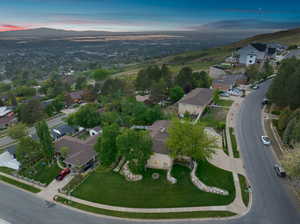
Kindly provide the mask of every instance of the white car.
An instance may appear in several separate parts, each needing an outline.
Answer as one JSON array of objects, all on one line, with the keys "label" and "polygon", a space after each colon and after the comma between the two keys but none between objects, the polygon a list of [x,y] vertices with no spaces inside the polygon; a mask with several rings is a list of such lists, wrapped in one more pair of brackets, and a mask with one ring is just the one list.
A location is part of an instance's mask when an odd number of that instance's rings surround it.
[{"label": "white car", "polygon": [[271,143],[271,139],[267,136],[262,136],[261,139],[264,145],[270,145]]}]

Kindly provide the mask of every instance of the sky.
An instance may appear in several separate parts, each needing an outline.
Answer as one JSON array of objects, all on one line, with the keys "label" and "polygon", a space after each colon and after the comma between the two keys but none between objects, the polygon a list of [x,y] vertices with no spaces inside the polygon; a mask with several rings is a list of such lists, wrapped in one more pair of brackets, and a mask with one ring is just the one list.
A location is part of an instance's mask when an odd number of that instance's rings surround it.
[{"label": "sky", "polygon": [[5,31],[29,29],[43,27],[72,30],[97,30],[122,32],[133,31],[181,31],[216,30],[259,30],[263,31],[287,29],[300,27],[300,0],[287,0],[283,1],[275,0],[235,0],[231,1],[215,0],[209,0],[205,1],[201,0],[0,0],[0,31]]}]

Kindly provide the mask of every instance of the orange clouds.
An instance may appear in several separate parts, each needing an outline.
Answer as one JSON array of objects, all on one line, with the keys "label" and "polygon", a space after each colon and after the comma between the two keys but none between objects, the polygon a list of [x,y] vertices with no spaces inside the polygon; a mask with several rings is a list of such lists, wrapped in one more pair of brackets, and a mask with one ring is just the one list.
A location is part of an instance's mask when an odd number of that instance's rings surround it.
[{"label": "orange clouds", "polygon": [[3,24],[1,25],[0,23],[0,32],[5,31],[10,31],[23,30],[27,29],[26,27],[11,25],[7,24]]}]

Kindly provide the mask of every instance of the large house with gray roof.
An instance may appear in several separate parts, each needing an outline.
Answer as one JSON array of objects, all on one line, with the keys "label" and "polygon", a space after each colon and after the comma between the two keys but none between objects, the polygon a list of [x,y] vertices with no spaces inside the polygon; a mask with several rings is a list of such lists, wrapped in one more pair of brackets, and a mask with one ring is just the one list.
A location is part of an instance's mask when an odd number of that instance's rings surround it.
[{"label": "large house with gray roof", "polygon": [[201,115],[207,106],[208,105],[212,102],[213,98],[213,91],[212,89],[204,88],[196,88],[183,97],[178,103],[178,114],[183,115],[186,113],[190,113],[189,114],[198,116],[200,113],[200,117]]}]

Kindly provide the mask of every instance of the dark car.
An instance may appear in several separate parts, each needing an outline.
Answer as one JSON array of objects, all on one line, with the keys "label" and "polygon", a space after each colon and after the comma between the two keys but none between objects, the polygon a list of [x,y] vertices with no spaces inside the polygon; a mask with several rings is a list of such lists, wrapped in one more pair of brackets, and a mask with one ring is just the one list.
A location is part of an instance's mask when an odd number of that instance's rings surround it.
[{"label": "dark car", "polygon": [[56,178],[56,180],[60,181],[64,179],[71,171],[69,168],[66,168],[62,170]]},{"label": "dark car", "polygon": [[286,173],[284,169],[280,166],[276,164],[274,167],[275,173],[276,171],[277,176],[282,177],[286,177]]}]

